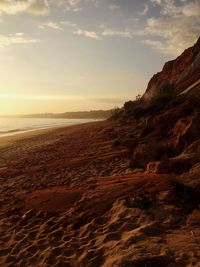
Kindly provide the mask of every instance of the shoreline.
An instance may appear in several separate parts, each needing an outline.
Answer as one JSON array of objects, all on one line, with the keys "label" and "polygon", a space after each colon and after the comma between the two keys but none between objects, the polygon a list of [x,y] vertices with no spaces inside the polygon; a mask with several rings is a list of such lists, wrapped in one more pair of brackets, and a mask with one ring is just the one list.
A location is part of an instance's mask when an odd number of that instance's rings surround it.
[{"label": "shoreline", "polygon": [[11,134],[0,135],[0,147],[10,142],[13,142],[18,140],[22,140],[28,138],[35,137],[46,134],[47,135],[51,132],[58,131],[62,129],[74,127],[82,125],[92,124],[98,122],[103,121],[105,120],[95,120],[93,121],[86,122],[82,123],[79,123],[71,125],[63,125],[44,127],[46,128],[33,129],[25,131],[16,132]]},{"label": "shoreline", "polygon": [[[16,136],[14,135],[22,134],[34,131],[38,131],[48,129],[54,128],[65,127],[76,125],[84,124],[90,122],[88,123],[93,122],[102,121],[105,119],[73,119],[67,119],[67,121],[68,122],[57,125],[50,125],[42,126],[42,125],[38,127],[27,129],[13,129],[6,131],[0,133],[0,138],[5,137]],[[69,121],[71,120],[75,123],[70,124],[72,123]],[[70,122],[70,123],[66,123],[69,122]],[[43,119],[42,117],[41,119]],[[45,117],[44,119],[46,119]],[[77,120],[77,122],[75,121]]]}]

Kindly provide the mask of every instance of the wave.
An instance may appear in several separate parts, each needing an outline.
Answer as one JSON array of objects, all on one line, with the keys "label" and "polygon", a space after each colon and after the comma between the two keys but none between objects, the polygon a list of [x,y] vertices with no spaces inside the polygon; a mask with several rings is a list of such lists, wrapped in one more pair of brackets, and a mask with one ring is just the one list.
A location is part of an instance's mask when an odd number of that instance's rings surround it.
[{"label": "wave", "polygon": [[4,131],[0,131],[0,135],[1,134],[13,133],[16,132],[23,131],[23,129],[11,129],[13,130]]},{"label": "wave", "polygon": [[23,132],[31,130],[33,130],[33,128],[25,128],[23,129],[15,129],[4,131],[0,131],[0,135],[13,134],[14,133]]},{"label": "wave", "polygon": [[54,127],[66,126],[84,123],[94,121],[93,119],[44,119],[46,118],[41,119],[15,118],[9,119],[9,120],[5,118],[1,118],[0,121],[0,137],[14,135],[20,133],[36,130],[44,129]]}]

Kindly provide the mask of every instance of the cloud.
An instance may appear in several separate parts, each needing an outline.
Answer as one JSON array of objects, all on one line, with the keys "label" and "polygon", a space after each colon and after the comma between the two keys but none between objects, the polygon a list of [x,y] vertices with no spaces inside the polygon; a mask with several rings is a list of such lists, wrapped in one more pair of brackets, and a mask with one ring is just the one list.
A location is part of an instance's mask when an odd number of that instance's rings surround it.
[{"label": "cloud", "polygon": [[199,1],[195,1],[193,2],[185,3],[182,8],[182,14],[186,16],[194,16],[199,17],[200,15],[200,3]]},{"label": "cloud", "polygon": [[192,16],[199,16],[200,12],[200,4],[199,0],[191,0],[193,1],[182,0],[178,3],[177,1],[173,0],[151,0],[151,2],[160,6],[162,15],[176,16],[187,16],[185,17]]},{"label": "cloud", "polygon": [[144,43],[151,45],[155,49],[167,54],[177,55],[181,53],[184,49],[194,44],[199,36],[200,29],[199,18],[185,17],[165,17],[158,19],[152,18],[147,20],[147,23],[145,31],[148,35],[153,37],[160,38],[160,40],[156,40],[148,39],[144,40]]},{"label": "cloud", "polygon": [[143,11],[139,12],[139,15],[146,15],[146,14],[148,11],[149,10],[149,6],[146,4],[144,4],[144,8]]},{"label": "cloud", "polygon": [[116,10],[120,9],[120,6],[115,4],[110,4],[108,7],[109,9],[113,11]]},{"label": "cloud", "polygon": [[153,4],[158,5],[160,5],[161,4],[161,0],[150,0]]},{"label": "cloud", "polygon": [[73,32],[73,34],[87,37],[93,39],[98,40],[102,40],[104,36],[105,37],[113,37],[128,38],[132,39],[133,38],[136,36],[143,36],[145,32],[141,31],[132,31],[128,29],[121,30],[111,29],[113,28],[108,28],[103,25],[100,25],[101,30],[97,31],[93,31],[80,29],[75,25],[76,26],[71,26],[75,28],[75,29]]},{"label": "cloud", "polygon": [[101,40],[101,38],[98,34],[98,33],[94,31],[90,31],[78,29],[73,32],[75,35],[83,36],[93,39],[97,40]]},{"label": "cloud", "polygon": [[[80,6],[83,1],[81,0],[51,0],[51,5],[55,7],[62,7],[63,9],[63,11],[72,11],[76,12],[82,9],[82,7]],[[86,2],[94,2],[95,5],[96,1],[94,0],[83,0]]]},{"label": "cloud", "polygon": [[7,14],[14,15],[19,13],[23,13],[25,12],[34,15],[45,15],[49,13],[49,8],[47,0],[1,0],[0,3],[0,14],[6,13]]},{"label": "cloud", "polygon": [[121,30],[117,30],[112,28],[108,28],[103,25],[99,26],[104,29],[103,30],[100,34],[103,36],[112,37],[131,38],[129,39],[131,39],[135,37],[136,36],[140,36],[144,35],[144,31],[136,30],[134,30],[134,31],[128,28]]},{"label": "cloud", "polygon": [[44,23],[40,25],[39,24],[39,28],[43,30],[48,28],[61,31],[63,30],[61,26],[59,25],[60,24],[52,21],[49,21]]},{"label": "cloud", "polygon": [[141,36],[145,35],[144,31],[141,31],[137,30],[133,31],[129,29],[118,30],[111,28],[109,28],[104,25],[100,25],[101,30],[97,31],[92,31],[80,29],[75,25],[75,29],[77,29],[72,32],[76,35],[80,35],[91,38],[97,40],[102,40],[104,36],[105,37],[113,37],[128,38],[132,39],[136,36]]},{"label": "cloud", "polygon": [[34,15],[44,15],[48,14],[50,10],[49,11],[49,6],[47,0],[33,0],[28,2],[31,3],[28,6],[26,11],[29,13],[33,14]]},{"label": "cloud", "polygon": [[73,23],[69,21],[61,21],[60,24],[61,24],[68,27],[77,27],[77,24]]},{"label": "cloud", "polygon": [[131,38],[133,37],[132,33],[128,30],[121,30],[123,31],[116,30],[109,28],[105,28],[101,34],[103,36],[116,36],[120,37]]},{"label": "cloud", "polygon": [[45,22],[39,25],[38,27],[43,30],[48,28],[60,31],[64,30],[64,27],[69,27],[79,30],[77,26],[78,25],[69,21],[57,21],[59,22],[52,21],[48,21],[46,22]]},{"label": "cloud", "polygon": [[0,3],[0,13],[3,13],[12,14],[12,15],[17,13],[24,12],[24,9],[25,11],[27,7],[27,3],[24,1],[15,1],[1,0]]},{"label": "cloud", "polygon": [[143,41],[144,43],[153,47],[154,49],[159,50],[163,52],[168,52],[165,50],[167,50],[164,44],[160,41],[153,40],[147,39]]},{"label": "cloud", "polygon": [[186,48],[193,45],[196,41],[199,36],[200,30],[200,19],[199,21],[200,13],[200,0],[194,0],[190,1],[184,0],[179,1],[171,0],[151,0],[151,2],[159,6],[161,17],[147,19],[145,28],[143,33],[147,36],[143,42],[151,46],[155,49],[163,53],[174,55],[178,55]]},{"label": "cloud", "polygon": [[34,39],[30,38],[24,36],[24,33],[16,33],[14,34],[4,35],[0,35],[0,48],[4,48],[11,45],[20,44],[32,44],[41,42],[42,41],[38,39]]},{"label": "cloud", "polygon": [[81,6],[80,8],[79,3],[82,1],[80,0],[68,0],[64,1],[66,2],[66,10],[71,10],[76,12],[77,11],[81,10]]}]

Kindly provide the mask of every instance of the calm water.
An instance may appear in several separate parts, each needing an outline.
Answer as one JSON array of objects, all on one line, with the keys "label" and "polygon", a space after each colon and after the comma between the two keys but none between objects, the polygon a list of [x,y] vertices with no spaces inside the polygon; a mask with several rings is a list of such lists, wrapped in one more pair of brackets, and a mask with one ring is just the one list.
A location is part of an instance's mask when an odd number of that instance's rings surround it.
[{"label": "calm water", "polygon": [[0,118],[0,138],[1,136],[5,136],[12,135],[18,133],[23,132],[40,129],[51,128],[49,127],[67,126],[79,124],[89,122],[96,121],[92,119],[59,119],[39,118]]}]

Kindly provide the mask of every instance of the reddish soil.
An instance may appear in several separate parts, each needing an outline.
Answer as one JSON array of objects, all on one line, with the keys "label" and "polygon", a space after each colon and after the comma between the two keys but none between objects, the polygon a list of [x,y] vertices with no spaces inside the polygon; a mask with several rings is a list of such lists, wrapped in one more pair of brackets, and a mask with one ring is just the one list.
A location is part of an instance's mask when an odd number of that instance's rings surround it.
[{"label": "reddish soil", "polygon": [[[170,174],[145,174],[145,172],[136,173],[128,167],[132,156],[125,145],[115,146],[114,144],[117,125],[109,121],[105,121],[70,127],[57,129],[1,140],[0,179],[0,266],[75,266],[90,267],[155,266],[199,266],[200,256],[200,232],[198,219],[199,214],[196,191],[182,184],[181,177]],[[130,134],[131,126],[124,129],[124,134]]]}]

